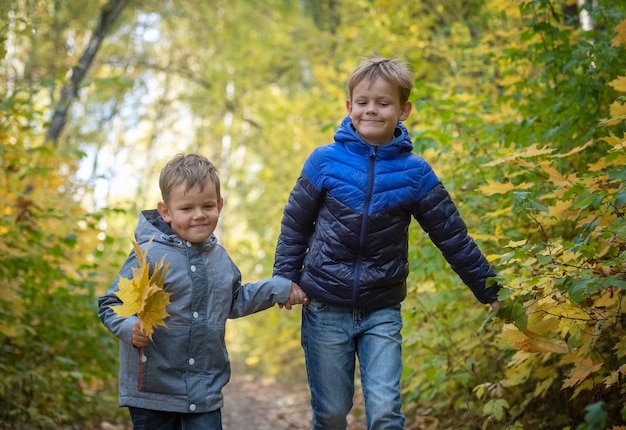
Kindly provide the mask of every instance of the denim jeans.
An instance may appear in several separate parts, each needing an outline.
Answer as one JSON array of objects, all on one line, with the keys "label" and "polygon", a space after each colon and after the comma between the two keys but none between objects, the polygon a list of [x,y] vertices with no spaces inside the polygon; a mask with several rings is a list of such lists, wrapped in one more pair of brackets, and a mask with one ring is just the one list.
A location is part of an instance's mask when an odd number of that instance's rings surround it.
[{"label": "denim jeans", "polygon": [[132,419],[134,430],[222,430],[221,410],[204,413],[177,413],[160,411],[129,407],[130,414]]},{"label": "denim jeans", "polygon": [[310,388],[314,430],[345,430],[347,426],[347,416],[353,405],[355,366],[358,356],[365,405],[368,430],[404,430],[404,416],[401,412],[400,378],[402,369],[401,336],[402,323],[400,305],[371,312],[323,304],[313,300],[309,305],[303,307],[301,339],[305,355],[307,375]]}]

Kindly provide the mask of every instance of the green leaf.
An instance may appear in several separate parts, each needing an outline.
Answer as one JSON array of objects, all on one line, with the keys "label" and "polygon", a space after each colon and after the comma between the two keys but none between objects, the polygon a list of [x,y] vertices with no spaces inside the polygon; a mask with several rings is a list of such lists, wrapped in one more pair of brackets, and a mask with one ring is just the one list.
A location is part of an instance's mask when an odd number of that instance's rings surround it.
[{"label": "green leaf", "polygon": [[512,323],[520,330],[526,330],[528,325],[528,316],[526,313],[522,304],[516,301],[510,300],[506,300],[501,303],[501,306],[496,315],[504,320],[508,323]]},{"label": "green leaf", "polygon": [[497,421],[501,421],[509,407],[509,403],[504,399],[496,399],[487,401],[483,408],[483,416],[490,416],[494,417]]},{"label": "green leaf", "polygon": [[593,404],[587,405],[585,408],[586,413],[584,419],[585,417],[585,423],[578,427],[578,429],[583,430],[601,430],[605,429],[606,423],[608,416],[607,412],[603,409],[604,401],[600,401]]}]

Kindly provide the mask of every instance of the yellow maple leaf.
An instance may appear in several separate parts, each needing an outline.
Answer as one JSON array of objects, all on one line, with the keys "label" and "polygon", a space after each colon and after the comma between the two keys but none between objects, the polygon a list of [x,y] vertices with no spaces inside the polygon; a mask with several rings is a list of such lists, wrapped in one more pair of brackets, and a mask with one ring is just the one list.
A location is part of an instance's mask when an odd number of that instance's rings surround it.
[{"label": "yellow maple leaf", "polygon": [[622,120],[626,118],[626,104],[620,101],[615,101],[617,102],[612,103],[610,107],[610,109],[611,117],[617,119],[622,119]]},{"label": "yellow maple leaf", "polygon": [[513,190],[521,190],[530,188],[533,184],[522,183],[516,185],[510,182],[504,183],[499,182],[495,181],[488,181],[488,182],[478,187],[479,191],[481,191],[484,195],[488,196],[496,194],[505,194]]},{"label": "yellow maple leaf", "polygon": [[617,78],[610,82],[609,81],[609,85],[619,92],[626,92],[626,76],[622,76]]},{"label": "yellow maple leaf", "polygon": [[516,152],[511,153],[503,157],[489,162],[484,164],[484,166],[491,167],[507,163],[514,163],[521,164],[521,160],[525,158],[530,158],[550,154],[555,150],[547,146],[539,149],[537,144],[533,144],[533,145]]},{"label": "yellow maple leaf", "polygon": [[593,140],[587,141],[584,145],[578,146],[566,153],[562,153],[556,154],[553,156],[556,158],[566,158],[570,157],[575,154],[580,152],[589,147],[594,145],[596,142]]},{"label": "yellow maple leaf", "polygon": [[603,367],[603,363],[595,363],[589,358],[585,358],[577,361],[574,366],[571,377],[564,381],[562,388],[572,387],[580,383],[593,373],[596,372]]},{"label": "yellow maple leaf", "polygon": [[617,46],[620,44],[626,44],[626,20],[620,22],[615,28],[617,35],[612,41],[612,46]]},{"label": "yellow maple leaf", "polygon": [[548,206],[548,212],[549,218],[544,221],[547,225],[556,225],[560,223],[566,219],[571,210],[572,203],[569,201],[557,200],[553,205]]},{"label": "yellow maple leaf", "polygon": [[558,320],[554,319],[542,320],[533,316],[536,315],[531,313],[528,324],[530,329],[520,330],[512,324],[506,324],[503,328],[501,336],[510,346],[519,350],[529,352],[551,352],[564,354],[568,352],[567,344],[563,340],[556,337],[555,328],[558,327]]},{"label": "yellow maple leaf", "polygon": [[576,177],[575,173],[567,177],[563,175],[554,168],[549,165],[549,162],[545,161],[540,161],[539,165],[544,172],[548,174],[548,181],[549,181],[558,186],[564,186],[572,183],[572,180]]},{"label": "yellow maple leaf", "polygon": [[150,338],[151,338],[156,326],[161,326],[166,327],[164,320],[169,315],[166,311],[166,307],[170,302],[171,293],[167,293],[160,289],[155,289],[156,291],[145,299],[143,311],[140,314],[140,326],[143,332]]},{"label": "yellow maple leaf", "polygon": [[129,279],[121,277],[118,284],[119,291],[114,294],[122,301],[122,305],[110,306],[120,317],[128,317],[137,314],[141,308],[141,302],[142,290],[136,287],[133,281],[135,278]]},{"label": "yellow maple leaf", "polygon": [[166,310],[167,306],[170,302],[171,293],[165,292],[163,288],[166,273],[169,268],[169,263],[164,265],[164,256],[154,267],[151,275],[150,266],[147,260],[147,253],[152,242],[151,238],[144,252],[136,242],[132,241],[139,267],[132,268],[132,279],[121,277],[118,283],[119,290],[115,294],[122,301],[122,305],[111,306],[118,316],[125,317],[137,315],[139,319],[141,329],[148,338],[152,339],[152,334],[157,326],[166,326],[164,319],[169,315]]},{"label": "yellow maple leaf", "polygon": [[609,387],[614,385],[616,386],[621,384],[622,375],[626,372],[626,364],[625,364],[621,366],[616,370],[610,373],[603,381],[605,383],[606,387]]}]

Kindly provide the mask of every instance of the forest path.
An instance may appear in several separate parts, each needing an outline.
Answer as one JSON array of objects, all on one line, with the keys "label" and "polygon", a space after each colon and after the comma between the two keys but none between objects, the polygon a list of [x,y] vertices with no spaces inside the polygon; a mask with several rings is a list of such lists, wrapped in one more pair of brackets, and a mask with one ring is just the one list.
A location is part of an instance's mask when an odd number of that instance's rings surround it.
[{"label": "forest path", "polygon": [[[223,390],[225,402],[222,412],[223,430],[311,430],[311,411],[309,401],[309,391],[306,382],[290,382],[289,384],[265,379],[234,371],[230,381]],[[354,401],[355,406],[348,417],[348,430],[366,430],[366,425],[363,414],[363,401],[361,393],[357,388]],[[436,420],[429,417],[412,417],[414,422],[406,430],[432,430],[439,429]],[[132,430],[130,423],[116,425],[109,422],[102,422],[98,430]]]},{"label": "forest path", "polygon": [[[232,374],[230,382],[223,388],[224,404],[222,411],[223,430],[311,430],[311,414],[308,385],[304,382],[297,382],[288,384],[264,379],[236,371]],[[99,430],[132,430],[132,423],[120,423],[116,424],[104,420],[99,426]],[[366,430],[365,420],[357,418],[351,413],[348,419],[348,430]],[[361,402],[355,401],[357,405]]]},{"label": "forest path", "polygon": [[[272,381],[267,381],[248,375],[235,373],[223,391],[225,400],[225,404],[222,410],[223,426],[224,430],[305,430],[311,428],[311,413],[308,386],[304,383],[296,382],[289,385]],[[361,430],[365,429],[364,419],[356,418],[352,413],[349,417],[349,430]]]}]

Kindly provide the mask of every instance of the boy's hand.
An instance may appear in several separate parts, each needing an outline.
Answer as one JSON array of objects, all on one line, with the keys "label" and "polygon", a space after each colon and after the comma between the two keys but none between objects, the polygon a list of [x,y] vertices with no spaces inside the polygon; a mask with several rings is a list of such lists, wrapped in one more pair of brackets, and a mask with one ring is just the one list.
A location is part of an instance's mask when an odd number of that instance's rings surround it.
[{"label": "boy's hand", "polygon": [[501,305],[501,302],[497,300],[495,301],[490,303],[491,308],[492,312],[497,312],[499,309]]},{"label": "boy's hand", "polygon": [[141,331],[139,320],[133,325],[132,332],[132,341],[133,345],[137,348],[141,348],[147,346],[149,341],[148,337]]},{"label": "boy's hand", "polygon": [[284,307],[289,310],[291,309],[293,305],[297,304],[301,304],[305,305],[309,303],[309,299],[305,292],[301,289],[299,285],[293,282],[292,281],[291,287],[289,298],[287,303],[283,304],[279,304],[280,308]]}]

